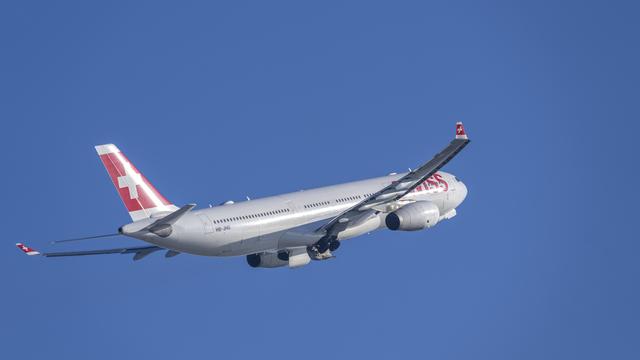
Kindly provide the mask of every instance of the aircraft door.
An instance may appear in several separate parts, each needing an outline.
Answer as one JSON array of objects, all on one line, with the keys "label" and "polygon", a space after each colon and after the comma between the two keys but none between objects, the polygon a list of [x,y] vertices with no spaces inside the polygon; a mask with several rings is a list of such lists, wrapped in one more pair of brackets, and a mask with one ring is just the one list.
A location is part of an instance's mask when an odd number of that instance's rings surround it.
[{"label": "aircraft door", "polygon": [[297,213],[298,210],[295,203],[294,204],[291,200],[287,200],[286,202],[286,206],[291,210],[291,213]]},{"label": "aircraft door", "polygon": [[203,226],[203,229],[205,234],[209,234],[213,233],[213,225],[210,218],[207,215],[203,214],[198,214],[198,217],[201,222]]}]

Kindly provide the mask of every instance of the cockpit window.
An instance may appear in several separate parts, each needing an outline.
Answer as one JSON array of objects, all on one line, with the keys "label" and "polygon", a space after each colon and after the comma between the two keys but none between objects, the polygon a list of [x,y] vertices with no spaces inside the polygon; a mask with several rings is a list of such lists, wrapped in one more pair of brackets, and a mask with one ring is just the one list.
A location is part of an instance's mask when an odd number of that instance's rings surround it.
[{"label": "cockpit window", "polygon": [[454,176],[454,177],[457,182],[461,182],[461,180],[456,176]]}]

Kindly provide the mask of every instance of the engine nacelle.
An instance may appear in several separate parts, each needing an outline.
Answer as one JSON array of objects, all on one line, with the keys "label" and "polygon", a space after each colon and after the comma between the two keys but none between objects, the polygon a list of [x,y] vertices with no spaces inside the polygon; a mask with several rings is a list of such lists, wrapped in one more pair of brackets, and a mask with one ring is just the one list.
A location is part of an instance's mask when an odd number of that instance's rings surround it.
[{"label": "engine nacelle", "polygon": [[306,247],[292,248],[288,251],[281,251],[277,253],[263,253],[247,255],[247,263],[252,267],[272,268],[285,266],[287,265],[291,268],[297,268],[308,264],[311,260],[306,248]]},{"label": "engine nacelle", "polygon": [[418,201],[407,205],[387,215],[385,221],[387,227],[391,230],[413,231],[426,229],[435,225],[438,223],[440,216],[439,208],[432,202],[428,201]]},{"label": "engine nacelle", "polygon": [[252,254],[246,256],[247,262],[250,266],[255,268],[259,267],[266,268],[273,268],[278,267],[285,266],[289,264],[288,260],[280,260],[277,253],[260,253],[258,254]]}]

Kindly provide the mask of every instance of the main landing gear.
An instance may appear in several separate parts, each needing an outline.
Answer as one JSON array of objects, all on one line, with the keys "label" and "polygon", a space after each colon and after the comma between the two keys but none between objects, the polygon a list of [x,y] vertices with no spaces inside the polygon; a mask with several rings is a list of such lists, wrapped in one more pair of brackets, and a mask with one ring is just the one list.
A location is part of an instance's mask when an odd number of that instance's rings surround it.
[{"label": "main landing gear", "polygon": [[313,246],[309,249],[316,255],[316,259],[320,260],[332,257],[331,253],[339,248],[341,243],[338,241],[336,236],[330,236],[328,237],[324,237]]}]

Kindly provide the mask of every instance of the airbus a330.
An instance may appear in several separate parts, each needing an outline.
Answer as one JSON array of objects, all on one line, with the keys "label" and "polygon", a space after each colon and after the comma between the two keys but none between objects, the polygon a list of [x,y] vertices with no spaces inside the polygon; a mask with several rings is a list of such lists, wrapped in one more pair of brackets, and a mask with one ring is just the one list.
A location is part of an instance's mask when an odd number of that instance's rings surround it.
[{"label": "airbus a330", "polygon": [[[58,257],[109,254],[133,254],[133,260],[139,260],[154,252],[163,251],[167,258],[183,253],[206,256],[244,256],[251,267],[269,268],[287,266],[293,268],[307,265],[313,260],[331,259],[343,241],[380,229],[399,231],[416,231],[430,228],[456,215],[456,209],[467,197],[467,187],[457,177],[439,170],[461,151],[469,142],[462,123],[458,122],[454,139],[432,159],[414,170],[400,174],[393,173],[386,176],[234,203],[229,201],[221,205],[197,210],[194,203],[179,208],[163,197],[149,181],[125,156],[114,144],[99,145],[95,148],[133,222],[120,227],[117,234],[141,240],[148,244],[142,246],[82,251],[54,252],[40,252],[22,243],[15,244],[27,255],[39,255],[47,257]],[[105,235],[62,241],[72,241],[111,236]]]}]

